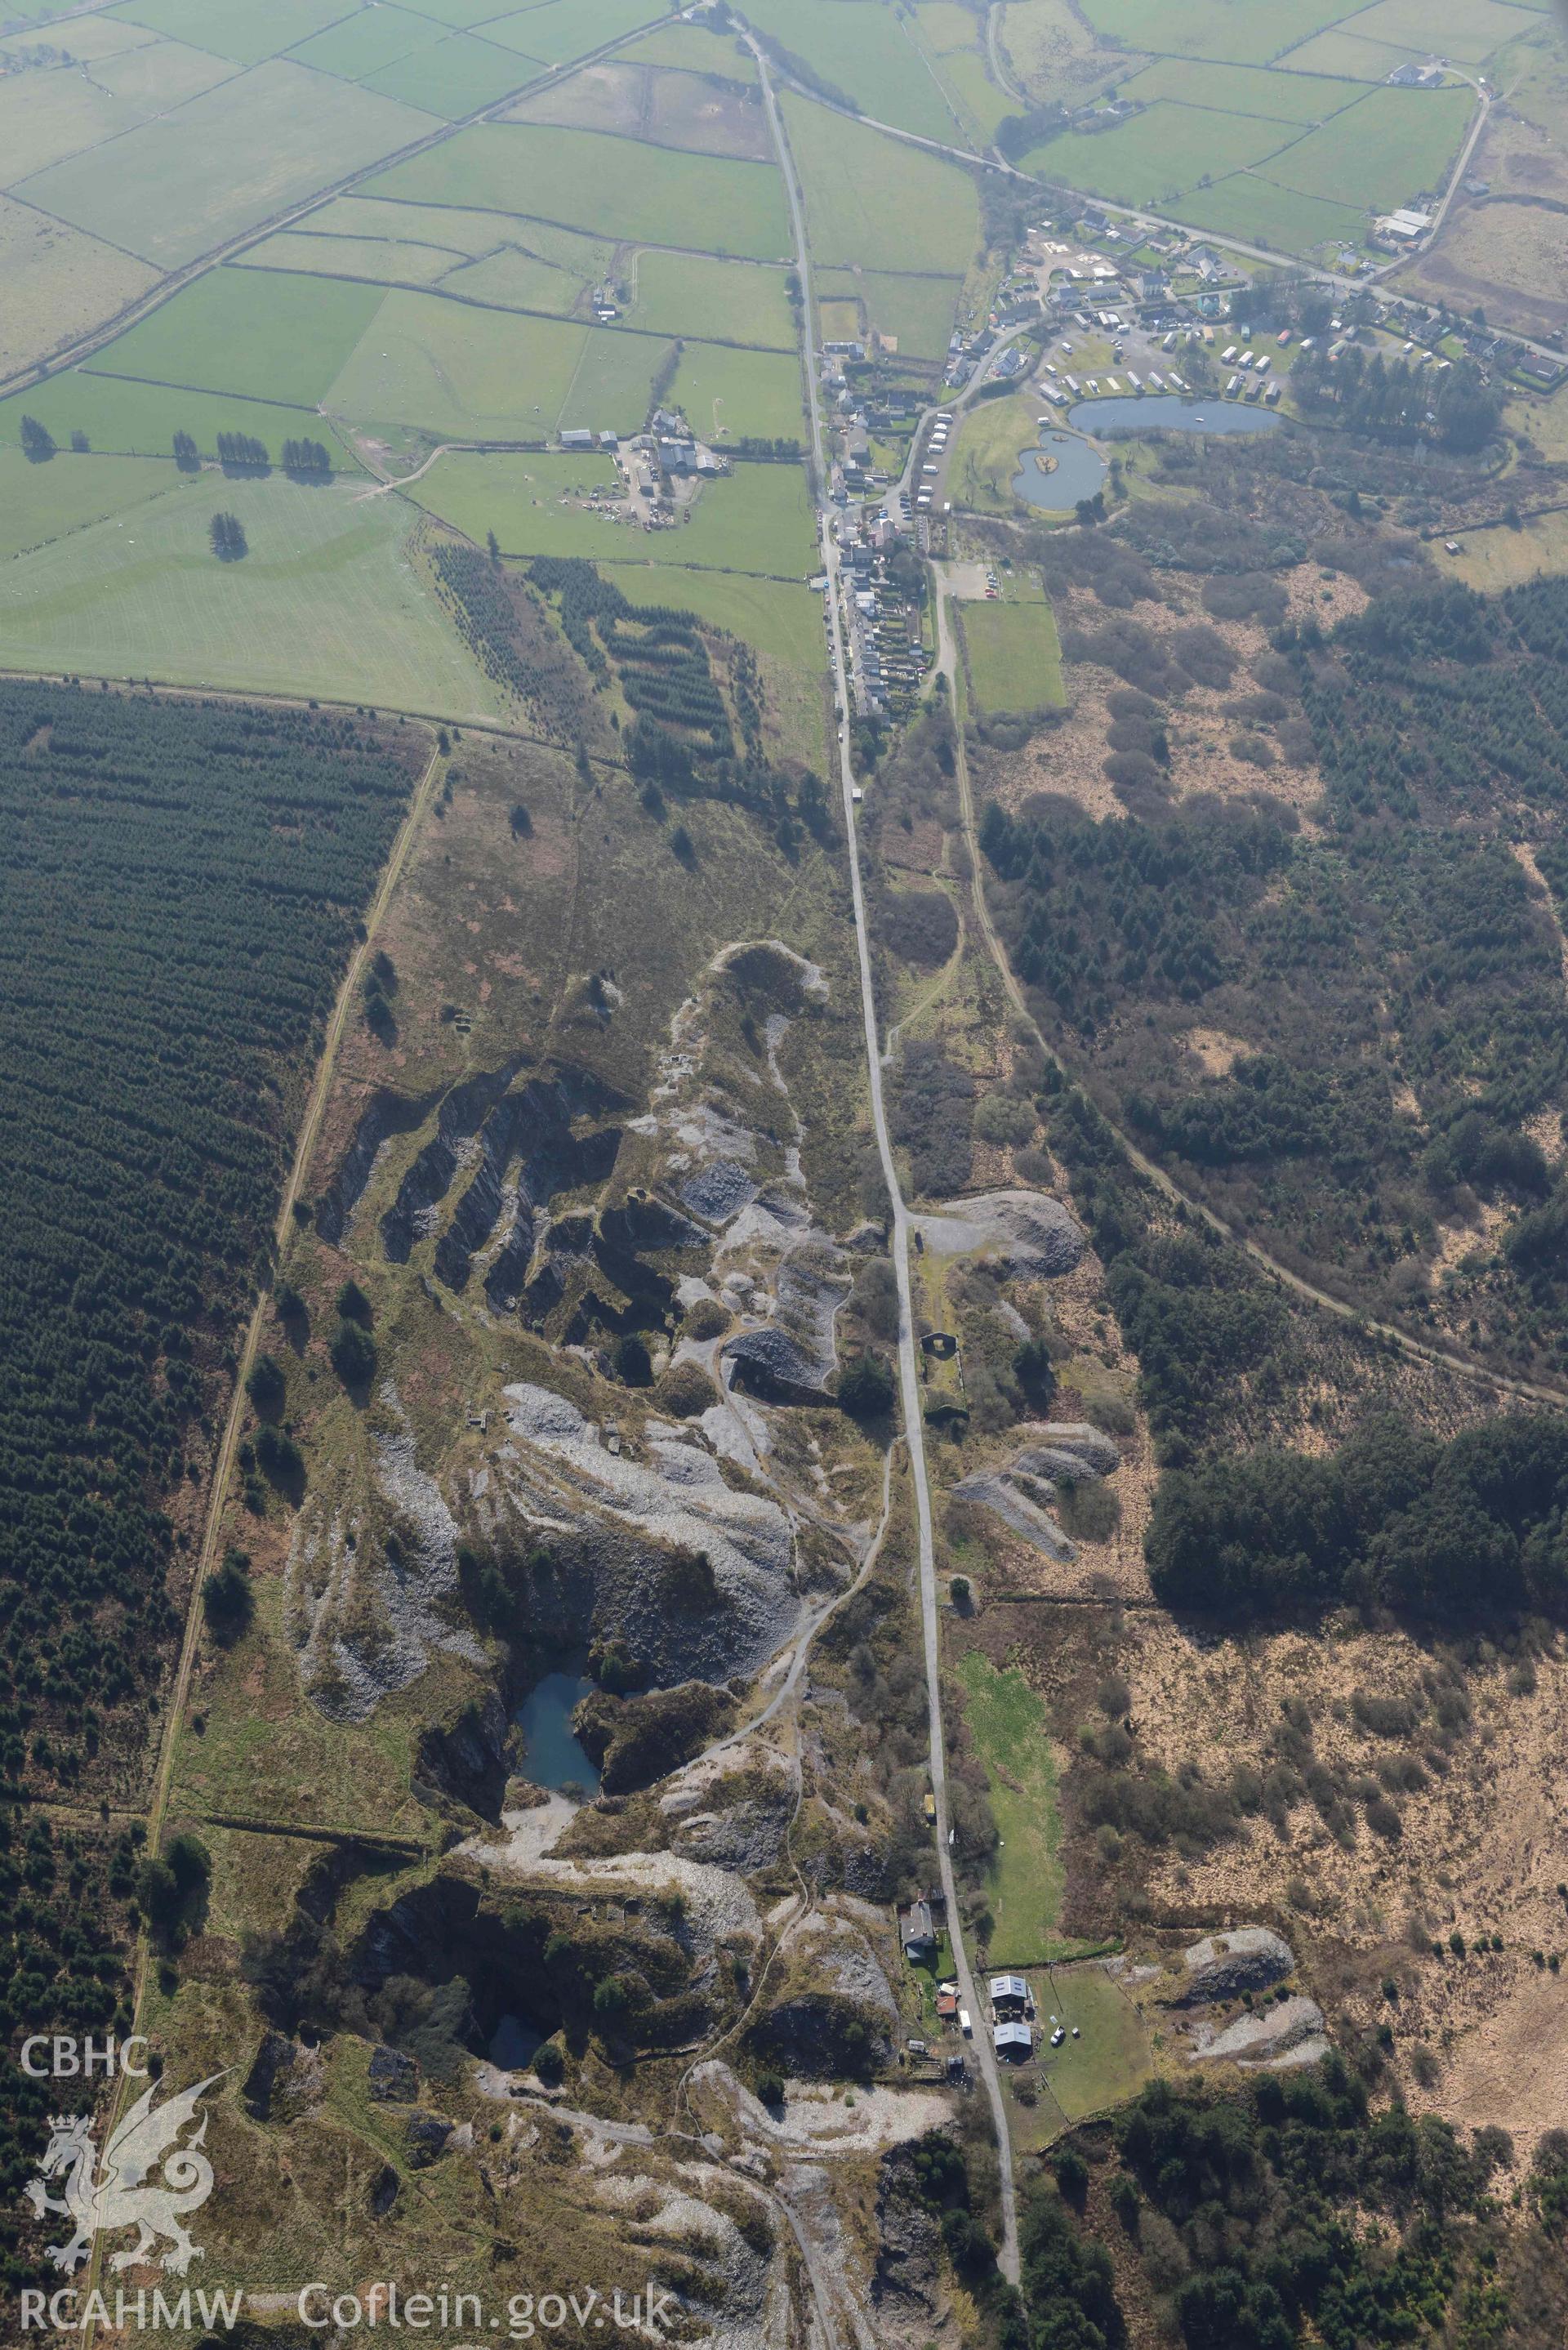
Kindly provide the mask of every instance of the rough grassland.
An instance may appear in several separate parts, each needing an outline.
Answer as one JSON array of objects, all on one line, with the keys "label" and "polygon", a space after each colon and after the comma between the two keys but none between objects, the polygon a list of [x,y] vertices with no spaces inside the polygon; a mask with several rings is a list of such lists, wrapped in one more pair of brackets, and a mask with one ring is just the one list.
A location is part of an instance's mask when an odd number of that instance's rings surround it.
[{"label": "rough grassland", "polygon": [[720,444],[747,437],[804,440],[803,386],[799,360],[793,355],[747,351],[705,344],[687,343],[671,395],[698,432]]},{"label": "rough grassland", "polygon": [[121,515],[168,490],[177,480],[172,461],[130,456],[59,454],[44,465],[29,462],[16,446],[0,447],[0,560],[6,560],[109,515]]},{"label": "rough grassland", "polygon": [[157,284],[156,273],[102,242],[5,197],[0,197],[0,377],[17,371],[109,318]]},{"label": "rough grassland", "polygon": [[969,139],[988,146],[994,139],[1000,121],[1019,110],[1016,101],[1004,94],[992,79],[982,57],[973,51],[959,50],[933,59],[933,68],[950,101],[955,107]]},{"label": "rough grassland", "polygon": [[[173,42],[132,47],[94,63],[90,78],[78,68],[39,68],[0,78],[0,179],[7,188],[66,158],[86,152],[227,79],[231,69],[224,62]],[[113,234],[112,222],[105,224],[105,234]]]},{"label": "rough grassland", "polygon": [[317,277],[274,273],[261,276],[222,268],[205,274],[94,357],[94,371],[244,394],[284,404],[314,407],[321,400],[384,299],[377,287],[333,285]]},{"label": "rough grassland", "polygon": [[[124,677],[146,675],[177,684],[363,701],[455,717],[498,715],[494,691],[449,629],[410,545],[410,512],[396,497],[364,498],[356,484],[303,487],[281,479],[229,481],[212,472],[187,479],[130,520],[98,524],[0,569],[0,666]],[[209,549],[208,521],[220,507],[240,516],[251,546],[244,561],[220,565]]]},{"label": "rough grassland", "polygon": [[919,48],[904,33],[893,10],[888,6],[844,5],[842,0],[748,0],[747,15],[753,25],[811,64],[826,83],[852,97],[870,116],[937,140],[951,143],[958,127]]},{"label": "rough grassland", "polygon": [[113,240],[162,268],[178,267],[346,173],[429,132],[434,119],[283,61],[237,76],[167,116],[130,131],[102,153],[75,157],[31,178],[21,191],[26,201]]},{"label": "rough grassland", "polygon": [[696,152],[771,162],[774,151],[758,89],[666,68],[641,67],[625,60],[602,60],[568,78],[558,78],[524,98],[504,118],[633,137],[653,144]]},{"label": "rough grassland", "polygon": [[648,251],[636,257],[636,297],[628,317],[637,326],[670,333],[794,352],[795,342],[794,320],[782,271],[688,255]]},{"label": "rough grassland", "polygon": [[964,275],[980,240],[977,192],[965,171],[785,92],[783,102],[789,139],[805,193],[813,259],[823,265],[853,265],[867,269]]},{"label": "rough grassland", "polygon": [[[261,439],[276,458],[286,439],[306,432],[330,442],[333,437],[311,411],[278,407],[222,394],[202,393],[73,371],[61,374],[0,404],[0,440],[16,442],[23,412],[36,415],[64,449],[75,429],[86,432],[92,451],[162,456],[171,454],[172,435],[178,429],[191,432],[203,455],[215,459],[219,432],[244,432]],[[355,462],[334,447],[334,464],[352,467]]]},{"label": "rough grassland", "polygon": [[530,254],[510,247],[471,264],[459,264],[441,274],[442,289],[455,296],[504,309],[537,312],[565,317],[585,309],[587,289],[603,273],[585,280],[580,272],[561,268]]},{"label": "rough grassland", "polygon": [[528,59],[481,39],[455,34],[431,47],[404,57],[366,78],[364,86],[383,95],[457,120],[500,100],[524,85],[535,69]]},{"label": "rough grassland", "polygon": [[264,7],[254,0],[131,0],[116,13],[119,17],[172,38],[185,41],[243,66],[255,65],[306,39],[346,13],[345,0],[267,0]]},{"label": "rough grassland", "polygon": [[389,171],[371,183],[371,192],[423,203],[473,207],[543,219],[622,238],[763,260],[786,258],[789,240],[782,183],[773,166],[681,154],[589,132],[535,127],[480,125]]},{"label": "rough grassland", "polygon": [[1417,193],[1435,191],[1463,139],[1476,105],[1472,91],[1463,87],[1435,91],[1380,88],[1368,93],[1359,103],[1268,164],[1267,176],[1281,184],[1334,202],[1382,209],[1400,204]]},{"label": "rough grassland", "polygon": [[1182,216],[1193,224],[1288,252],[1303,253],[1332,241],[1356,243],[1366,231],[1365,214],[1350,207],[1274,186],[1267,178],[1256,173],[1239,173],[1216,182],[1212,188],[1194,190],[1179,203]]},{"label": "rough grassland", "polygon": [[392,291],[326,397],[328,411],[369,422],[404,422],[442,438],[518,440],[545,437],[555,430],[566,408],[589,390],[614,410],[587,419],[595,429],[636,430],[645,417],[649,387],[666,348],[657,338],[616,334],[570,322],[522,317],[410,292]]},{"label": "rough grassland", "polygon": [[1044,602],[995,603],[971,600],[959,608],[972,695],[981,710],[992,715],[1064,704],[1060,644],[1051,608]]},{"label": "rough grassland", "polygon": [[990,1779],[990,1802],[1002,1843],[992,1874],[991,1902],[994,1922],[988,1960],[992,1966],[1037,1964],[1054,1954],[1064,1890],[1056,1769],[1042,1703],[1015,1666],[1000,1673],[981,1650],[972,1648],[956,1659],[956,1674],[965,1694],[965,1718]]}]

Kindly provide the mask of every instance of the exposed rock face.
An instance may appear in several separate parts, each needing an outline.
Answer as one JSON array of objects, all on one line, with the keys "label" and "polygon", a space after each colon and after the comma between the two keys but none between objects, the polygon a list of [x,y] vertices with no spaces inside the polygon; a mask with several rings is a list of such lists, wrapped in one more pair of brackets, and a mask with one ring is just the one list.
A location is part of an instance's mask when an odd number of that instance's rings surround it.
[{"label": "exposed rock face", "polygon": [[410,2163],[416,2168],[427,2168],[437,2160],[445,2150],[454,2130],[452,2121],[432,2114],[421,2112],[410,2116],[405,2126],[404,2137]]},{"label": "exposed rock face", "polygon": [[958,1495],[984,1506],[1047,1556],[1061,1564],[1077,1557],[1077,1547],[1044,1504],[1053,1502],[1059,1488],[1100,1481],[1118,1468],[1120,1457],[1113,1440],[1085,1423],[1043,1423],[1020,1430],[1031,1439],[1002,1469],[974,1471],[954,1487]]},{"label": "exposed rock face", "polygon": [[467,1706],[452,1724],[429,1727],[421,1737],[416,1777],[439,1788],[486,1818],[498,1821],[506,1787],[509,1728],[503,1706],[493,1691]]},{"label": "exposed rock face", "polygon": [[325,2065],[319,2048],[306,2046],[274,2030],[265,2033],[241,2091],[247,2110],[254,2119],[289,2121],[312,2109],[320,2103],[326,2085]]},{"label": "exposed rock face", "polygon": [[1179,2007],[1215,2003],[1269,1990],[1294,1970],[1295,1958],[1288,1942],[1267,1928],[1251,1927],[1207,1937],[1183,1952],[1186,1980],[1170,2003]]},{"label": "exposed rock face", "polygon": [[1250,2066],[1303,2064],[1316,2062],[1328,2049],[1323,2010],[1314,2002],[1299,1994],[1245,2013],[1217,2033],[1209,2025],[1198,2025],[1191,2062],[1231,2061]]},{"label": "exposed rock face", "polygon": [[966,1199],[950,1211],[911,1219],[927,1249],[939,1255],[972,1254],[1002,1260],[1019,1277],[1058,1278],[1074,1270],[1085,1254],[1085,1237],[1065,1207],[1054,1198],[1033,1191],[1002,1191]]},{"label": "exposed rock face", "polygon": [[316,1225],[320,1236],[334,1246],[341,1241],[370,1180],[379,1156],[394,1136],[417,1128],[430,1109],[430,1098],[411,1100],[389,1091],[377,1091],[362,1112],[351,1141],[328,1188],[317,1206]]},{"label": "exposed rock face", "polygon": [[884,2158],[879,2174],[877,2210],[877,2255],[871,2281],[870,2295],[878,2341],[899,2340],[926,2343],[940,2314],[940,2230],[936,2216],[922,2204],[915,2187],[907,2153],[897,2148]]},{"label": "exposed rock face", "polygon": [[434,1137],[423,1146],[402,1179],[392,1207],[382,1216],[380,1228],[386,1254],[394,1262],[406,1263],[416,1238],[430,1226],[431,1212],[444,1197],[458,1170],[460,1148],[475,1134],[510,1083],[517,1064],[514,1063],[495,1071],[481,1073],[452,1088],[441,1103]]},{"label": "exposed rock face", "polygon": [[[759,1669],[793,1633],[801,1610],[793,1574],[793,1532],[786,1514],[775,1500],[726,1484],[716,1460],[670,1423],[652,1423],[645,1461],[610,1453],[575,1404],[549,1390],[521,1382],[505,1389],[512,1441],[502,1449],[486,1503],[495,1520],[504,1497],[553,1545],[559,1538],[588,1582],[596,1631],[615,1636],[664,1684],[691,1679],[715,1681]],[[671,1549],[707,1555],[712,1570],[714,1603],[700,1613],[673,1610],[669,1604],[668,1572]]]},{"label": "exposed rock face", "polygon": [[737,1383],[763,1401],[811,1406],[829,1406],[833,1399],[820,1380],[820,1367],[783,1330],[769,1326],[741,1332],[728,1342],[722,1351]]},{"label": "exposed rock face", "polygon": [[419,2070],[413,2057],[380,2043],[372,2050],[369,2069],[369,2095],[376,2102],[412,2103],[418,2095]]}]

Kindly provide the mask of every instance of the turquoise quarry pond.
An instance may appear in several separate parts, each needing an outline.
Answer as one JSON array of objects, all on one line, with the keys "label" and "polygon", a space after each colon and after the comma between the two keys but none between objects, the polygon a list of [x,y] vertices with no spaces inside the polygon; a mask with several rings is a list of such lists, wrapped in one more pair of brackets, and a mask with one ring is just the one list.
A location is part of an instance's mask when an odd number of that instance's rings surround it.
[{"label": "turquoise quarry pond", "polygon": [[574,1669],[559,1669],[545,1675],[522,1701],[515,1717],[523,1739],[522,1775],[539,1786],[555,1791],[571,1784],[597,1794],[600,1776],[571,1729],[572,1715],[579,1700],[592,1690],[594,1683]]}]

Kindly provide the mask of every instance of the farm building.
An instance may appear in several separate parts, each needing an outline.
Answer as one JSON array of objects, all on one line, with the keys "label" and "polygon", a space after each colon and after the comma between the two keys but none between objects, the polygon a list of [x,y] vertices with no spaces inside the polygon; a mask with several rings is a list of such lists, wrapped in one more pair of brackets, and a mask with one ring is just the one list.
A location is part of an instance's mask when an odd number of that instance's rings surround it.
[{"label": "farm building", "polygon": [[1020,1975],[1006,1973],[992,1977],[989,1994],[997,2021],[1020,2015],[1030,2004],[1030,1990],[1026,1980]]},{"label": "farm building", "polygon": [[1021,2021],[1008,2021],[995,2023],[992,2034],[994,2050],[999,2058],[1010,2062],[1026,2062],[1033,2054],[1033,2037],[1030,2025]]},{"label": "farm building", "polygon": [[900,1941],[905,1954],[911,1961],[934,1956],[938,1945],[930,1902],[921,1899],[914,1902],[899,1917]]}]

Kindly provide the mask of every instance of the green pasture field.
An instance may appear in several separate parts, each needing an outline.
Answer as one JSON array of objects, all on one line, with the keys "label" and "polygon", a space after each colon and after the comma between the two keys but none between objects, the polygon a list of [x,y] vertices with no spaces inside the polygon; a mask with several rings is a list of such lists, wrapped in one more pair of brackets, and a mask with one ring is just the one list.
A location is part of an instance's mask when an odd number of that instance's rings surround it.
[{"label": "green pasture field", "polygon": [[242,66],[253,66],[288,49],[348,13],[353,0],[266,0],[264,6],[255,0],[130,0],[112,14],[171,39],[184,41]]},{"label": "green pasture field", "polygon": [[520,317],[414,292],[391,291],[325,399],[327,411],[367,423],[402,422],[441,439],[522,440],[550,435],[564,418],[601,430],[635,431],[644,421],[651,382],[668,348],[659,338],[588,328],[577,322]]},{"label": "green pasture field", "polygon": [[484,25],[484,37],[552,64],[562,63],[588,54],[654,20],[660,13],[661,0],[548,0],[548,5],[529,8]]},{"label": "green pasture field", "polygon": [[523,88],[536,68],[519,54],[461,33],[399,59],[363,79],[365,88],[457,121]]},{"label": "green pasture field", "polygon": [[1158,56],[1170,54],[1245,63],[1267,63],[1315,31],[1334,24],[1353,12],[1346,0],[1293,0],[1286,9],[1276,0],[1187,0],[1173,8],[1167,0],[1087,0],[1084,14],[1097,33],[1111,36],[1126,49]]},{"label": "green pasture field", "polygon": [[992,79],[981,55],[971,50],[956,50],[934,58],[931,65],[966,130],[987,145],[992,142],[1002,120],[1019,111],[1016,101],[1006,96]]},{"label": "green pasture field", "polygon": [[[76,61],[93,63],[119,55],[129,48],[145,47],[158,36],[142,26],[109,15],[73,18],[68,46],[71,56]],[[5,12],[0,10],[0,21],[9,21]]]},{"label": "green pasture field", "polygon": [[472,262],[450,265],[441,280],[444,290],[464,298],[504,309],[537,312],[566,317],[577,309],[589,287],[603,272],[587,279],[513,247]]},{"label": "green pasture field", "polygon": [[829,301],[856,304],[855,335],[872,328],[897,341],[898,357],[934,360],[945,357],[951,334],[961,282],[958,278],[925,277],[834,269],[820,271],[814,279],[820,307]]},{"label": "green pasture field", "polygon": [[973,696],[982,712],[994,715],[1065,704],[1060,643],[1052,610],[1045,602],[1008,602],[966,601],[958,607]]},{"label": "green pasture field", "polygon": [[1413,195],[1436,189],[1461,143],[1476,104],[1468,86],[1432,91],[1383,88],[1369,92],[1354,107],[1269,162],[1267,175],[1276,182],[1329,201],[1382,210],[1407,202]]},{"label": "green pasture field", "polygon": [[433,118],[286,62],[275,62],[242,73],[164,117],[130,130],[101,152],[78,156],[31,177],[21,191],[26,200],[166,268],[178,267],[337,178],[429,132]]},{"label": "green pasture field", "polygon": [[461,132],[437,148],[394,167],[369,184],[376,194],[532,216],[612,236],[762,260],[788,258],[790,241],[782,182],[774,166],[672,152],[624,139],[551,127],[483,124]]},{"label": "green pasture field", "polygon": [[82,155],[230,78],[228,66],[195,48],[168,42],[130,47],[94,63],[90,78],[78,68],[40,68],[0,78],[0,176],[7,188],[72,156]]},{"label": "green pasture field", "polygon": [[706,484],[685,523],[657,539],[664,561],[740,571],[774,578],[804,579],[816,564],[819,542],[803,469],[796,465],[737,463],[730,477]]},{"label": "green pasture field", "polygon": [[727,38],[686,23],[665,26],[629,44],[622,53],[626,61],[641,65],[660,65],[689,71],[713,75],[753,85],[759,79],[754,59],[736,38]]},{"label": "green pasture field", "polygon": [[[64,450],[74,430],[87,433],[92,452],[170,456],[175,431],[190,431],[203,455],[215,458],[218,433],[242,431],[263,440],[276,461],[285,439],[307,435],[331,442],[333,436],[316,412],[233,397],[97,376],[71,369],[0,402],[0,443],[16,442],[22,413],[36,415]],[[356,461],[334,448],[334,463],[358,472]]]},{"label": "green pasture field", "polygon": [[562,403],[558,421],[562,430],[575,427],[626,432],[640,429],[648,415],[654,377],[666,366],[673,345],[659,338],[596,328],[586,329],[579,361]]},{"label": "green pasture field", "polygon": [[630,322],[641,328],[711,340],[729,341],[771,350],[794,350],[797,331],[782,270],[701,256],[648,250],[635,258],[636,296],[628,314]]},{"label": "green pasture field", "polygon": [[989,1877],[993,1924],[987,1961],[993,1967],[1041,1964],[1055,1954],[1064,1890],[1057,1767],[1042,1703],[1016,1666],[1000,1673],[980,1649],[971,1648],[955,1659],[956,1677],[964,1693],[966,1720],[989,1778],[991,1807],[1002,1841]]},{"label": "green pasture field", "polygon": [[1365,82],[1381,82],[1399,65],[1424,62],[1426,51],[1401,50],[1386,45],[1355,38],[1339,29],[1330,29],[1280,58],[1281,70],[1355,78]]},{"label": "green pasture field", "polygon": [[1293,124],[1308,125],[1322,121],[1365,95],[1358,80],[1303,75],[1243,66],[1222,66],[1164,57],[1118,86],[1118,96],[1145,104],[1166,99],[1184,105]]},{"label": "green pasture field", "polygon": [[165,459],[115,455],[76,455],[65,451],[43,464],[28,461],[16,445],[0,446],[0,560],[7,560],[110,515],[121,515],[170,489],[178,480],[171,455]]},{"label": "green pasture field", "polygon": [[1281,125],[1163,101],[1101,133],[1067,131],[1030,151],[1023,168],[1115,202],[1162,204],[1177,198],[1203,178],[1257,163],[1277,152],[1288,136]]},{"label": "green pasture field", "polygon": [[671,394],[701,438],[712,440],[717,446],[746,437],[805,441],[804,392],[800,362],[794,354],[773,354],[689,341],[685,347]]},{"label": "green pasture field", "polygon": [[[115,676],[146,676],[182,685],[348,699],[459,717],[499,714],[496,694],[451,630],[410,545],[410,510],[396,497],[366,496],[358,484],[308,488],[281,479],[233,481],[207,473],[188,478],[123,522],[101,522],[0,568],[0,666]],[[239,515],[251,546],[244,561],[222,565],[211,552],[207,525],[219,508]]]},{"label": "green pasture field", "polygon": [[275,271],[263,275],[221,267],[204,274],[94,356],[93,371],[210,390],[241,393],[285,405],[313,408],[318,405],[385,298],[379,287],[331,284],[322,277]]},{"label": "green pasture field", "polygon": [[406,494],[482,546],[493,530],[505,555],[524,559],[542,555],[599,557],[607,548],[633,545],[631,533],[591,515],[583,507],[561,503],[567,494],[614,488],[618,478],[613,462],[601,452],[453,453],[442,457]]},{"label": "green pasture field", "polygon": [[892,8],[880,5],[844,5],[844,0],[747,0],[746,17],[756,28],[809,63],[826,84],[854,99],[868,115],[926,137],[951,144],[959,126],[945,103],[918,46],[906,36]]},{"label": "green pasture field", "polygon": [[443,29],[428,19],[396,5],[396,0],[379,0],[376,7],[358,7],[297,46],[290,52],[291,61],[347,79],[358,82],[401,58],[432,47],[443,37]]},{"label": "green pasture field", "polygon": [[1366,232],[1365,213],[1344,205],[1280,188],[1259,173],[1239,173],[1216,182],[1210,189],[1196,189],[1180,201],[1181,216],[1192,224],[1291,253],[1303,254],[1330,242],[1358,244]]},{"label": "green pasture field", "polygon": [[101,241],[0,195],[0,375],[19,370],[105,322],[157,286],[157,273]]},{"label": "green pasture field", "polygon": [[302,230],[283,232],[236,255],[227,267],[262,273],[277,272],[308,276],[321,280],[344,279],[358,281],[379,289],[399,285],[418,289],[431,286],[462,265],[461,256],[412,243],[392,243],[383,240],[323,235]]},{"label": "green pasture field", "polygon": [[808,235],[814,260],[824,265],[856,265],[867,270],[965,274],[974,255],[980,234],[978,195],[967,172],[932,155],[786,92],[782,99],[787,131],[805,200]]},{"label": "green pasture field", "polygon": [[493,0],[420,0],[419,13],[453,29],[466,30],[483,24],[498,13]]},{"label": "green pasture field", "polygon": [[1339,29],[1354,37],[1368,39],[1417,52],[1424,60],[1436,47],[1447,57],[1477,66],[1511,41],[1541,28],[1541,15],[1532,7],[1510,5],[1508,0],[1444,0],[1436,13],[1426,0],[1375,0],[1375,5],[1345,18]]},{"label": "green pasture field", "polygon": [[[1009,2101],[1010,2133],[1015,2156],[1040,2153],[1073,2124],[1130,2101],[1156,2069],[1147,2027],[1135,2004],[1101,1967],[1092,1961],[1034,1972],[1032,1987],[1044,2037],[1034,2065],[1038,2095],[1032,2106]],[[1067,2028],[1069,2035],[1058,2050],[1048,2046],[1053,2014]]]},{"label": "green pasture field", "polygon": [[578,324],[523,318],[410,292],[394,291],[387,295],[371,330],[351,354],[326,398],[329,411],[366,422],[399,421],[418,427],[439,439],[543,439],[554,431],[581,360],[587,329]]},{"label": "green pasture field", "polygon": [[683,568],[669,563],[607,563],[602,567],[633,602],[652,606],[665,604],[689,608],[710,625],[726,628],[764,653],[819,680],[826,668],[821,598],[803,585],[759,577]]},{"label": "green pasture field", "polygon": [[493,529],[505,556],[524,559],[543,555],[580,556],[607,565],[635,565],[645,550],[656,547],[661,567],[742,573],[763,578],[803,577],[815,559],[815,531],[801,470],[792,466],[739,465],[730,478],[707,484],[686,523],[652,535],[594,514],[583,505],[562,502],[568,494],[614,486],[617,473],[609,459],[597,452],[453,452],[443,457],[407,490],[409,497],[482,546]]}]

